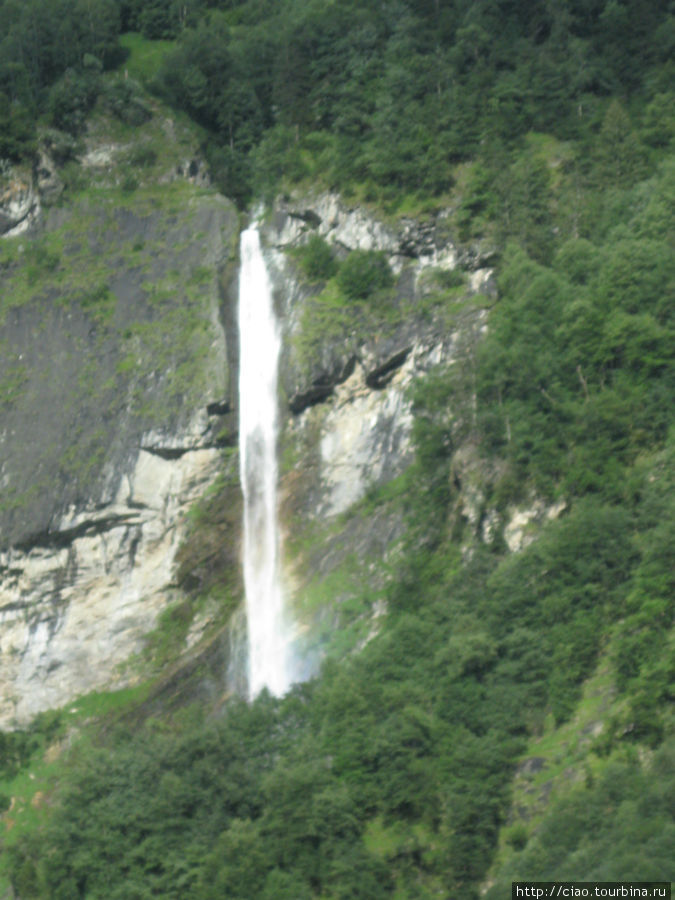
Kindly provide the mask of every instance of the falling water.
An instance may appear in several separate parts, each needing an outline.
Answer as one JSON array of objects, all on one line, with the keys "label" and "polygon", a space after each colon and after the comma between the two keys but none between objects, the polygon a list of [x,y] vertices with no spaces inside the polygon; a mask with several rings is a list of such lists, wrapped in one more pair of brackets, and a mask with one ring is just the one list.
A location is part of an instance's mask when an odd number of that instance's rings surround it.
[{"label": "falling water", "polygon": [[240,419],[240,473],[244,499],[244,570],[248,639],[248,694],[252,699],[265,687],[278,697],[287,691],[291,684],[289,635],[285,620],[279,561],[280,543],[277,515],[277,369],[281,342],[274,313],[271,286],[256,225],[242,232],[239,301],[240,368],[239,391]]}]

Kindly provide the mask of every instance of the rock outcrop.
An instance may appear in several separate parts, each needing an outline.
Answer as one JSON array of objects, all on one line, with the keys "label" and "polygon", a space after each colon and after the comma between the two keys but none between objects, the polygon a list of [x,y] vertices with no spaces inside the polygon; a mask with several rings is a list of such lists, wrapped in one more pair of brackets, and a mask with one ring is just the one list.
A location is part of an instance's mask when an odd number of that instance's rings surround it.
[{"label": "rock outcrop", "polygon": [[20,235],[26,232],[38,221],[41,210],[41,205],[39,193],[33,186],[32,179],[24,175],[12,174],[5,182],[4,187],[0,184],[0,237],[12,237]]},{"label": "rock outcrop", "polygon": [[[405,503],[379,499],[374,508],[368,506],[368,493],[402,475],[413,460],[413,386],[437,367],[465,363],[486,326],[488,310],[497,293],[486,248],[460,246],[453,241],[447,216],[443,212],[425,221],[403,220],[394,224],[381,221],[363,208],[351,207],[332,193],[280,200],[264,228],[285,337],[280,376],[284,425],[281,443],[282,523],[287,535],[287,579],[302,625],[299,639],[309,674],[346,625],[341,608],[360,608],[356,622],[352,611],[346,628],[353,637],[338,637],[341,649],[360,647],[377,633],[389,582],[405,533]],[[296,262],[298,250],[315,234],[323,238],[341,264],[352,250],[384,252],[394,276],[392,286],[374,302],[350,304],[334,295],[339,286],[310,283]],[[480,516],[468,525],[473,541],[482,540]]]},{"label": "rock outcrop", "polygon": [[[486,316],[485,304],[477,303],[449,318],[447,306],[433,307],[434,278],[458,269],[460,258],[475,267],[458,276],[457,283],[464,285],[457,298],[480,294],[492,298],[495,290],[492,274],[478,251],[457,246],[451,238],[443,212],[425,223],[406,218],[393,225],[382,222],[359,206],[351,207],[333,193],[279,200],[265,230],[266,242],[274,249],[270,262],[276,272],[285,334],[281,381],[289,412],[285,439],[293,448],[291,455],[305,471],[301,487],[302,499],[294,498],[304,515],[321,519],[334,517],[362,498],[370,487],[386,482],[402,472],[412,459],[411,433],[412,420],[410,388],[415,379],[440,363],[452,363],[465,330],[481,328]],[[332,330],[322,327],[312,334],[311,346],[307,349],[307,310],[315,301],[317,286],[305,284],[290,260],[281,254],[305,243],[312,234],[320,235],[340,257],[355,249],[385,252],[396,279],[389,310],[380,320],[360,321],[356,315],[350,327]]]},{"label": "rock outcrop", "polygon": [[377,250],[387,252],[395,269],[400,270],[406,259],[424,260],[423,264],[452,270],[458,262],[458,252],[448,233],[446,215],[440,214],[430,221],[422,222],[411,219],[402,219],[395,225],[389,225],[379,220],[362,207],[346,204],[338,194],[322,193],[315,196],[278,201],[271,221],[272,231],[277,246],[286,247],[298,244],[311,232],[318,233],[329,242],[345,249]]},{"label": "rock outcrop", "polygon": [[167,448],[148,434],[131,471],[123,477],[113,502],[87,509],[73,509],[52,528],[0,554],[0,727],[23,725],[43,709],[62,705],[78,695],[97,689],[123,687],[134,680],[134,669],[122,663],[143,648],[144,637],[152,628],[158,615],[175,593],[172,587],[174,558],[184,532],[186,511],[216,476],[220,467],[220,451],[214,447],[199,447],[192,428],[184,434],[172,434],[172,451],[177,454],[179,439],[185,438],[179,455],[167,456]]},{"label": "rock outcrop", "polygon": [[153,190],[137,190],[131,207],[114,191],[94,206],[85,201],[48,210],[39,236],[3,244],[8,260],[0,269],[0,485],[0,728],[24,725],[36,713],[98,688],[125,685],[135,678],[133,669],[122,664],[136,652],[173,595],[174,561],[184,531],[186,512],[220,471],[222,448],[237,439],[232,413],[236,388],[236,335],[228,334],[228,282],[236,271],[238,215],[226,198],[178,183],[166,185],[160,199]]}]

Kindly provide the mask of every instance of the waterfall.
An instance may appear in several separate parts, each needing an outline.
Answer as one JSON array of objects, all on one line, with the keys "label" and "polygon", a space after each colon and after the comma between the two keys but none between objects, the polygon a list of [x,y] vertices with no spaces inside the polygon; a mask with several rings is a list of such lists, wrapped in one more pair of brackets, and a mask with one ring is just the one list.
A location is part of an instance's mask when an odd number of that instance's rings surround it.
[{"label": "waterfall", "polygon": [[244,500],[244,557],[243,561],[248,640],[248,692],[252,699],[264,688],[279,697],[290,688],[290,637],[284,613],[284,599],[280,576],[280,541],[277,511],[277,370],[281,343],[273,306],[271,285],[261,248],[258,230],[255,224],[242,233],[239,296],[239,329],[240,351],[239,400],[240,418],[239,436],[240,454],[240,474]]}]

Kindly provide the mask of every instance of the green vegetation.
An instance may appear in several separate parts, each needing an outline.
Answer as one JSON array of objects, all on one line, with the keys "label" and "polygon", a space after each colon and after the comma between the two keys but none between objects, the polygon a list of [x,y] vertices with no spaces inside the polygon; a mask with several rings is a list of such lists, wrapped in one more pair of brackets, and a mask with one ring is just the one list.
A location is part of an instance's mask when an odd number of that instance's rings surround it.
[{"label": "green vegetation", "polygon": [[525,832],[524,843],[499,882],[486,893],[487,900],[499,900],[508,895],[512,880],[550,880],[567,878],[572,871],[575,878],[600,881],[630,879],[636,871],[644,881],[670,881],[672,874],[672,848],[675,841],[675,826],[672,821],[673,777],[672,748],[663,747],[654,756],[646,772],[633,754],[610,764],[599,778],[584,786],[577,786],[554,804],[532,840],[528,842]]},{"label": "green vegetation", "polygon": [[48,711],[37,716],[26,730],[2,734],[0,741],[0,806],[4,806],[2,843],[4,851],[0,855],[0,889],[9,890],[13,843],[33,839],[49,818],[53,801],[62,779],[90,750],[98,735],[113,724],[119,716],[143,701],[149,686],[144,685],[115,692],[88,694],[64,709]]},{"label": "green vegetation", "polygon": [[[309,580],[305,602],[329,651],[319,675],[281,700],[232,701],[220,718],[170,717],[97,733],[52,775],[50,801],[10,829],[12,799],[45,760],[51,725],[2,739],[5,873],[21,898],[222,898],[292,900],[477,898],[489,878],[489,900],[509,896],[511,878],[667,879],[675,846],[672,820],[674,521],[673,337],[675,168],[673,164],[672,11],[655,0],[544,3],[231,1],[170,4],[141,0],[89,3],[90,19],[77,4],[48,3],[40,31],[37,1],[0,6],[0,156],[30,159],[38,118],[78,137],[95,95],[125,130],[132,98],[120,86],[106,96],[107,70],[119,64],[117,36],[123,30],[129,67],[202,128],[205,152],[218,185],[242,204],[308,178],[396,214],[402,210],[448,207],[447,228],[459,240],[492,253],[499,290],[485,334],[466,328],[452,365],[420,380],[413,390],[415,462],[398,485],[370,493],[361,511],[366,518],[392,507],[406,524],[390,573],[378,583],[359,576],[369,560],[347,552],[328,578]],[[368,326],[393,327],[407,315],[438,316],[449,323],[485,298],[467,298],[463,274],[428,273],[418,309],[399,299],[383,256],[355,251],[341,260],[317,237],[297,253],[298,266],[318,292],[306,304],[299,349],[307,361],[322,341],[357,342]],[[168,395],[183,393],[192,361],[209,350],[200,290],[207,283],[199,264],[190,270],[180,304],[170,303],[177,274],[152,272],[146,235],[131,238],[124,259],[146,266],[145,320],[125,322],[116,376],[137,371],[131,409],[144,410],[143,383],[168,368]],[[193,529],[181,553],[178,579],[188,599],[167,610],[148,649],[169,666],[196,612],[215,597],[229,611],[238,597],[235,507],[227,478],[193,513]],[[104,265],[81,283],[73,262],[92,251],[83,226],[77,251],[56,231],[24,250],[14,240],[2,247],[3,314],[51,287],[104,332],[117,326]],[[158,138],[129,152],[125,198],[115,191],[115,209],[185,214],[187,194],[141,183],[163,164],[165,150]],[[508,554],[502,532],[514,510],[534,500],[564,501],[564,512],[519,553]],[[495,537],[483,544],[462,516],[463,474],[456,452],[469,447],[483,476],[477,526],[495,520]],[[24,388],[28,371],[13,361],[0,388],[4,410]],[[162,329],[191,336],[176,353],[162,340]],[[75,29],[63,59],[52,53],[66,26]]]},{"label": "green vegetation", "polygon": [[301,365],[310,367],[320,347],[339,347],[342,354],[349,350],[355,350],[363,335],[390,333],[403,324],[410,315],[425,317],[440,315],[449,323],[458,308],[452,301],[457,297],[437,285],[432,277],[424,296],[418,305],[398,296],[395,277],[383,252],[353,250],[340,262],[321,238],[314,235],[306,245],[293,251],[293,256],[314,292],[303,303],[300,328],[294,337],[295,349]]},{"label": "green vegetation", "polygon": [[[13,3],[5,0],[0,5],[0,121],[0,156],[17,159],[34,153],[36,121],[45,114],[57,127],[76,133],[102,86],[101,73],[117,66],[158,90],[206,129],[208,161],[226,193],[245,205],[253,195],[268,195],[281,180],[307,179],[358,191],[363,199],[402,208],[441,195],[460,183],[458,163],[481,158],[460,208],[469,231],[498,209],[509,230],[546,252],[550,240],[545,190],[550,178],[551,153],[562,177],[572,174],[566,206],[573,218],[579,217],[578,200],[587,188],[588,162],[598,162],[601,176],[621,185],[648,172],[655,154],[670,145],[675,129],[672,107],[672,14],[658,0],[643,0],[635,9],[615,0],[585,5],[568,0],[554,8],[542,2],[506,7],[499,3],[377,2],[299,3],[295,0],[192,0],[188,3],[94,0]],[[519,217],[516,206],[528,203],[529,215]]]},{"label": "green vegetation", "polygon": [[317,234],[312,234],[306,244],[298,248],[293,254],[305,275],[312,282],[329,280],[337,272],[338,264],[332,249],[328,243]]},{"label": "green vegetation", "polygon": [[337,277],[337,282],[347,301],[358,300],[368,300],[376,293],[385,290],[393,284],[393,277],[386,256],[383,252],[359,250],[353,250],[340,267]]},{"label": "green vegetation", "polygon": [[240,560],[241,496],[238,480],[238,455],[230,450],[225,450],[222,474],[202,498],[190,511],[188,532],[177,556],[178,569],[177,573],[178,583],[194,610],[204,606],[210,600],[217,597],[218,607],[217,625],[226,622],[236,607],[241,602],[243,594]]},{"label": "green vegetation", "polygon": [[124,61],[124,69],[133,78],[145,84],[151,83],[162,63],[164,56],[175,47],[175,40],[149,40],[139,33],[135,32],[130,32],[120,35],[120,45],[128,54]]}]

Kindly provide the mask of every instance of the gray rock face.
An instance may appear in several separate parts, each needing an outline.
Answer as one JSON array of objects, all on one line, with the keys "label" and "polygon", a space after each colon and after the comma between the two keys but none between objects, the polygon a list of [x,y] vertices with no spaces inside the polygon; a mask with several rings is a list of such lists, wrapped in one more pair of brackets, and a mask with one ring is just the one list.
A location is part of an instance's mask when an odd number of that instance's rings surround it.
[{"label": "gray rock face", "polygon": [[348,250],[377,250],[386,252],[394,269],[399,271],[406,259],[424,260],[424,264],[452,270],[457,263],[458,253],[445,228],[445,218],[442,214],[432,221],[424,222],[403,218],[394,227],[379,221],[360,206],[351,206],[336,194],[322,193],[314,196],[278,201],[271,223],[270,234],[278,246],[285,247],[300,244],[310,232],[317,232],[329,242]]},{"label": "gray rock face", "polygon": [[[182,436],[197,412],[213,402],[230,400],[233,390],[221,304],[220,276],[237,244],[237,215],[228,202],[214,194],[187,204],[180,214],[151,209],[100,208],[87,206],[50,211],[47,230],[38,243],[20,245],[12,263],[0,271],[0,410],[0,483],[4,499],[0,507],[0,546],[24,544],[34,536],[52,530],[70,507],[84,508],[113,502],[125,471],[131,471],[148,432]],[[219,413],[203,414],[201,444],[213,443],[221,420]]]},{"label": "gray rock face", "polygon": [[133,669],[123,670],[122,662],[142,649],[144,636],[153,626],[158,614],[172,597],[173,560],[183,533],[187,509],[215,477],[220,467],[220,452],[214,448],[194,449],[194,428],[184,434],[185,451],[177,458],[165,458],[162,447],[154,448],[152,435],[147,436],[132,471],[123,478],[114,501],[98,508],[73,509],[52,529],[23,546],[0,554],[0,729],[25,725],[35,714],[47,708],[63,705],[77,696],[102,687],[119,689],[133,681]]},{"label": "gray rock face", "polygon": [[510,506],[507,510],[508,520],[504,529],[504,538],[508,547],[511,552],[517,552],[527,547],[536,537],[537,532],[543,522],[557,519],[565,510],[567,506],[566,500],[562,499],[553,504],[547,505],[539,498],[533,496],[531,504],[521,507]]},{"label": "gray rock face", "polygon": [[187,510],[219,473],[222,445],[231,441],[230,420],[234,397],[230,344],[225,332],[227,283],[237,251],[238,216],[227,199],[180,185],[168,186],[162,202],[139,191],[132,207],[103,202],[50,210],[45,229],[35,241],[5,243],[8,262],[0,268],[0,703],[0,728],[22,726],[36,713],[92,690],[131,683],[134,671],[120,665],[142,647],[143,639],[173,595],[174,558],[183,534]]},{"label": "gray rock face", "polygon": [[274,260],[280,297],[279,303],[286,336],[281,375],[282,387],[291,411],[297,415],[311,405],[329,400],[335,389],[351,375],[357,362],[361,364],[367,385],[375,389],[383,387],[415,346],[429,348],[445,341],[448,325],[420,309],[429,290],[423,276],[431,271],[446,272],[454,270],[461,259],[468,267],[466,293],[496,296],[496,290],[491,269],[484,265],[484,255],[474,248],[458,248],[447,233],[446,218],[442,213],[427,223],[404,218],[394,226],[380,222],[361,207],[350,207],[337,195],[324,193],[319,195],[279,201],[264,231],[267,244],[283,252],[304,244],[312,234],[319,234],[340,253],[358,249],[384,251],[397,277],[395,305],[410,310],[406,315],[397,315],[393,323],[384,328],[381,323],[374,332],[370,323],[354,320],[350,336],[317,335],[312,347],[310,360],[300,359],[295,346],[303,328],[303,311],[319,288],[301,284],[292,267],[277,255]]},{"label": "gray rock face", "polygon": [[400,472],[411,460],[410,434],[413,418],[404,392],[415,370],[415,356],[410,354],[408,364],[396,368],[388,385],[378,390],[369,386],[362,366],[358,364],[353,374],[338,388],[321,424],[320,457],[320,477],[324,499],[318,511],[319,515],[332,517],[346,510],[363,496],[370,485],[385,482]]},{"label": "gray rock face", "polygon": [[[342,513],[364,496],[369,487],[385,482],[399,474],[412,461],[412,415],[409,389],[415,379],[437,364],[451,361],[464,323],[449,324],[446,316],[423,307],[429,291],[427,273],[452,271],[461,252],[448,237],[443,215],[426,223],[405,219],[395,225],[383,224],[360,207],[350,207],[334,194],[280,201],[265,231],[266,242],[277,249],[287,250],[303,244],[311,234],[320,234],[338,253],[356,249],[385,251],[396,276],[392,312],[373,324],[354,318],[353,328],[336,335],[327,331],[315,333],[309,352],[297,349],[306,338],[304,313],[318,289],[302,283],[291,264],[276,254],[273,258],[286,337],[280,379],[290,415],[286,435],[304,470],[301,507],[308,516],[330,518]],[[468,273],[465,294],[484,293],[492,287],[490,269]],[[486,311],[478,309],[469,316],[482,321]]]},{"label": "gray rock face", "polygon": [[38,192],[41,198],[47,203],[52,203],[60,197],[64,189],[64,185],[58,173],[57,167],[54,161],[43,148],[39,152],[38,162],[35,169],[35,174]]},{"label": "gray rock face", "polygon": [[[131,204],[53,208],[45,215],[46,229],[35,244],[15,244],[0,272],[0,669],[0,728],[21,726],[42,709],[61,705],[90,690],[128,685],[136,676],[124,662],[141,649],[160,612],[175,595],[175,562],[189,507],[221,469],[220,447],[235,444],[238,358],[235,309],[238,218],[228,201],[197,189],[205,181],[201,165],[192,173],[189,159],[161,202],[139,191]],[[279,204],[265,232],[285,340],[281,370],[283,505],[326,530],[363,498],[369,489],[399,475],[413,459],[410,385],[437,365],[454,361],[466,330],[482,329],[487,312],[479,303],[464,313],[450,316],[433,306],[434,273],[451,271],[460,259],[465,267],[463,298],[495,290],[486,256],[452,244],[442,215],[422,224],[408,219],[391,226],[330,194]],[[305,312],[318,290],[299,279],[291,259],[281,253],[318,232],[343,256],[351,249],[384,250],[396,275],[391,318],[352,321],[346,332],[305,334]],[[307,564],[324,578],[352,556],[386,555],[401,535],[401,515],[383,512],[377,523],[352,521]],[[195,621],[186,642],[194,646],[209,622]],[[379,585],[383,576],[376,568],[363,575]]]}]

